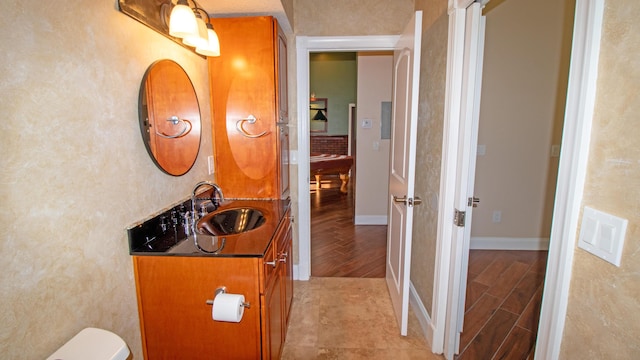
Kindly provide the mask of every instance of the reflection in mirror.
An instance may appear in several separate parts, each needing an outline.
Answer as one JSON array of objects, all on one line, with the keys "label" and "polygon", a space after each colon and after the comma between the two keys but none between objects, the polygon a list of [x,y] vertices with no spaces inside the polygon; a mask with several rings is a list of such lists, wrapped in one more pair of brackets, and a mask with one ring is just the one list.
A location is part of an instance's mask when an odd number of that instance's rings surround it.
[{"label": "reflection in mirror", "polygon": [[195,162],[199,151],[201,128],[200,110],[195,91],[190,79],[182,67],[172,60],[160,60],[153,63],[147,70],[141,84],[139,99],[139,119],[142,136],[147,150],[156,165],[166,173],[175,176],[179,176],[188,172]]},{"label": "reflection in mirror", "polygon": [[310,122],[310,132],[323,133],[327,133],[327,125],[328,121],[327,114],[327,98],[313,98],[310,102],[310,112],[309,116]]}]

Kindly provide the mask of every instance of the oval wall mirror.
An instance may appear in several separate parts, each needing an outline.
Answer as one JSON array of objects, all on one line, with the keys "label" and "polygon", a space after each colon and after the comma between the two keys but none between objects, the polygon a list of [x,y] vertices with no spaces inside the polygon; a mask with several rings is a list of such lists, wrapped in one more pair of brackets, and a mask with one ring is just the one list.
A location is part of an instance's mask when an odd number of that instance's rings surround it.
[{"label": "oval wall mirror", "polygon": [[195,162],[199,151],[201,131],[200,109],[195,91],[190,79],[182,67],[174,61],[165,59],[154,62],[147,70],[141,84],[139,98],[139,119],[142,136],[148,153],[156,165],[165,173],[175,176],[183,175],[188,172]]}]

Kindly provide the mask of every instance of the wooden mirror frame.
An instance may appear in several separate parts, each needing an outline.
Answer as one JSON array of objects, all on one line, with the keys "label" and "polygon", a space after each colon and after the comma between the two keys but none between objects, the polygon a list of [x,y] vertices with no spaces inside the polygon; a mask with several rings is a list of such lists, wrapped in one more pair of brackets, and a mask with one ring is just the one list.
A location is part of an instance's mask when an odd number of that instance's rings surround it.
[{"label": "wooden mirror frame", "polygon": [[199,104],[192,82],[182,67],[172,60],[164,59],[152,63],[146,71],[141,84],[139,95],[139,123],[144,144],[149,155],[155,164],[164,172],[173,176],[181,176],[188,172],[195,162],[199,151],[201,135],[201,122]]}]

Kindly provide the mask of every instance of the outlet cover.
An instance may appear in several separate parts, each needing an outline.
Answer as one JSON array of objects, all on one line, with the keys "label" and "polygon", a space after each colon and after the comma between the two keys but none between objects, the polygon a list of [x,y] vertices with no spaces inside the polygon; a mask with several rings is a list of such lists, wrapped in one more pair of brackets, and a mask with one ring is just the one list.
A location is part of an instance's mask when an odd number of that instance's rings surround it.
[{"label": "outlet cover", "polygon": [[619,267],[620,265],[624,241],[628,220],[611,215],[586,206],[584,209],[578,246],[583,249]]},{"label": "outlet cover", "polygon": [[214,174],[215,170],[214,165],[214,157],[212,156],[208,156],[208,174],[210,175]]}]

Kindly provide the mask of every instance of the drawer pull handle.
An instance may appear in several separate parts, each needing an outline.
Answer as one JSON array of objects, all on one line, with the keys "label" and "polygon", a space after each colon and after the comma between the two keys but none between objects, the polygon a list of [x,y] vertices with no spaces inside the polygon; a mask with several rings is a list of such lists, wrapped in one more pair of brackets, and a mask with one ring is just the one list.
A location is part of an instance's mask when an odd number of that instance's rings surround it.
[{"label": "drawer pull handle", "polygon": [[275,268],[276,266],[276,262],[274,261],[269,261],[271,262],[267,262],[263,263],[266,265],[270,265]]}]

